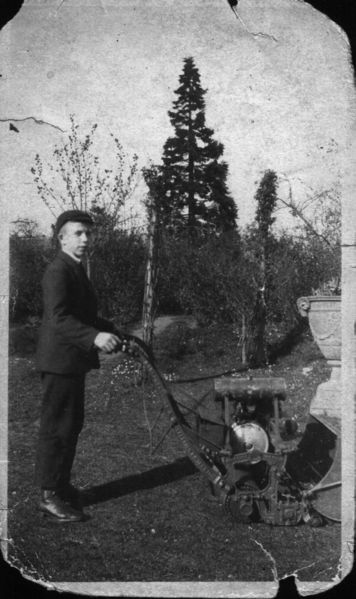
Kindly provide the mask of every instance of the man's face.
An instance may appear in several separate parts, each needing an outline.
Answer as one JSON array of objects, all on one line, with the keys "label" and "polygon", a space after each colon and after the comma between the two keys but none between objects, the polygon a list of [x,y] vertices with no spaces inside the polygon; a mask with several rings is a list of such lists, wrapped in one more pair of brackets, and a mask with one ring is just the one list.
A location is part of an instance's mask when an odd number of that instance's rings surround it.
[{"label": "man's face", "polygon": [[92,232],[91,225],[78,222],[67,222],[60,231],[59,236],[62,250],[63,250],[75,256],[76,258],[81,259],[86,253],[89,246],[90,239]]}]

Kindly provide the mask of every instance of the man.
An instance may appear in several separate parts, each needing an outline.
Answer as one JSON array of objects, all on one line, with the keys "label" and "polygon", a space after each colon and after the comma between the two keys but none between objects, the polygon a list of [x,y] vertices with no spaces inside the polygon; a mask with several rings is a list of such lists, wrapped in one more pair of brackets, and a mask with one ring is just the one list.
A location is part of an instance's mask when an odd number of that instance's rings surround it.
[{"label": "man", "polygon": [[78,437],[83,425],[84,413],[84,389],[86,372],[93,368],[99,368],[98,350],[109,353],[120,347],[121,341],[112,323],[98,317],[96,296],[82,264],[89,245],[93,222],[89,214],[78,210],[71,210],[63,213],[57,219],[56,228],[61,250],[53,261],[47,268],[42,281],[44,310],[37,351],[37,362],[43,384],[43,397],[36,464],[36,478],[41,490],[40,510],[47,516],[58,522],[74,522],[86,519],[78,503],[79,493],[70,483],[71,470],[75,454]]}]

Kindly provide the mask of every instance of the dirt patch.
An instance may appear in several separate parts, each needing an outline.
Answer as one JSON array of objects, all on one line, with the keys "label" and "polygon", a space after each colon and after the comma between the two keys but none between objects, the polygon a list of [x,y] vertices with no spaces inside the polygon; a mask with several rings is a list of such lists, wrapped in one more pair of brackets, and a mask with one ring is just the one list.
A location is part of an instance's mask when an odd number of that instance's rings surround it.
[{"label": "dirt patch", "polygon": [[[197,322],[195,318],[191,316],[181,315],[167,315],[157,317],[154,321],[154,337],[159,337],[165,332],[168,327],[174,326],[178,328],[182,328],[190,330],[197,328]],[[142,325],[138,325],[132,327],[130,331],[132,334],[142,338]]]}]

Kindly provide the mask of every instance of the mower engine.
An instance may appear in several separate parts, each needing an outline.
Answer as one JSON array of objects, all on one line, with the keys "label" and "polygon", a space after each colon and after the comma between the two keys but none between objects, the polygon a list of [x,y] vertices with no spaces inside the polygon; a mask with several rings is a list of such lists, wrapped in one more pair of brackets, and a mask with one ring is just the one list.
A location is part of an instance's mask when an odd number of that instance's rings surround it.
[{"label": "mower engine", "polygon": [[225,505],[234,518],[240,521],[261,520],[274,525],[294,525],[311,517],[302,491],[289,475],[286,469],[287,456],[296,449],[300,439],[296,422],[283,412],[283,406],[286,395],[286,384],[283,378],[223,378],[214,380],[214,400],[199,410],[198,429],[200,449],[205,458],[215,465],[220,474],[213,489],[214,493],[223,497]]}]

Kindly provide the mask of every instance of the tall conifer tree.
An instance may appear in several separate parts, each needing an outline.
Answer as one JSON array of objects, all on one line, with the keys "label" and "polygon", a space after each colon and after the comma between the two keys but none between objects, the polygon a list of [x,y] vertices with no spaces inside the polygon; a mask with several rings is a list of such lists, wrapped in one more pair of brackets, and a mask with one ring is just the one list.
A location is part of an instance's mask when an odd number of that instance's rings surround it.
[{"label": "tall conifer tree", "polygon": [[271,170],[267,170],[263,175],[255,196],[257,202],[256,219],[257,228],[256,233],[256,239],[258,251],[256,256],[259,264],[259,288],[257,293],[251,325],[252,332],[250,341],[249,356],[250,363],[255,366],[264,366],[268,360],[266,339],[267,309],[268,298],[271,281],[269,270],[270,270],[270,255],[274,237],[271,232],[271,228],[275,220],[274,212],[277,202],[277,183],[278,179],[276,173]]},{"label": "tall conifer tree", "polygon": [[213,139],[214,131],[205,125],[205,90],[201,87],[199,71],[191,56],[184,60],[183,71],[179,79],[180,86],[174,91],[177,96],[172,109],[168,113],[175,135],[166,140],[163,150],[163,166],[156,170],[156,186],[160,191],[160,210],[162,223],[171,224],[175,229],[187,224],[191,231],[208,226],[221,230],[227,230],[236,228],[237,208],[227,188],[228,165],[221,158],[224,150],[223,145]]}]

